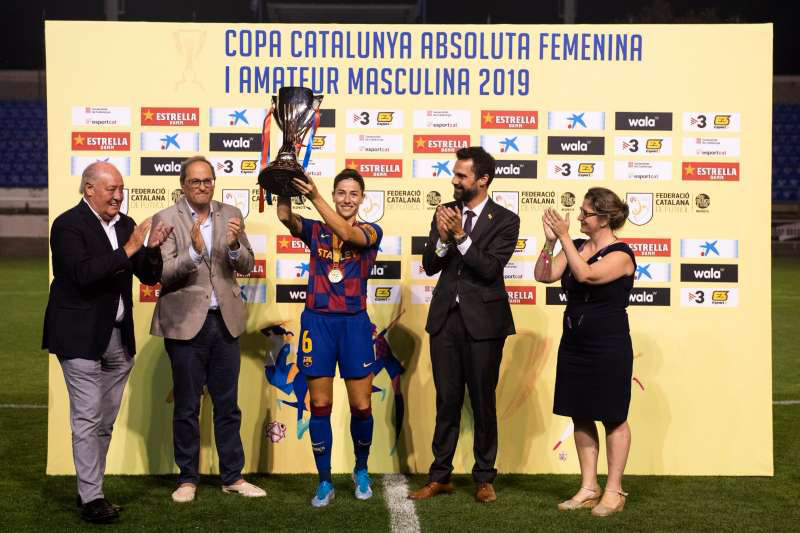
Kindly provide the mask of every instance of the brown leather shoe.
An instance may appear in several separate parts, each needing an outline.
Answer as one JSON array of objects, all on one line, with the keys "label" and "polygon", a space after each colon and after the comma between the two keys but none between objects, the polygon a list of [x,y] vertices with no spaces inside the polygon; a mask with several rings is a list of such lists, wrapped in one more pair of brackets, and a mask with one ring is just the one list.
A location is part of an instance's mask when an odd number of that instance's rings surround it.
[{"label": "brown leather shoe", "polygon": [[455,491],[452,483],[447,483],[429,482],[419,490],[408,494],[408,499],[415,500],[420,500],[430,498],[441,493],[451,494]]},{"label": "brown leather shoe", "polygon": [[497,497],[495,492],[491,483],[478,483],[476,489],[475,500],[480,503],[487,503],[496,501]]}]

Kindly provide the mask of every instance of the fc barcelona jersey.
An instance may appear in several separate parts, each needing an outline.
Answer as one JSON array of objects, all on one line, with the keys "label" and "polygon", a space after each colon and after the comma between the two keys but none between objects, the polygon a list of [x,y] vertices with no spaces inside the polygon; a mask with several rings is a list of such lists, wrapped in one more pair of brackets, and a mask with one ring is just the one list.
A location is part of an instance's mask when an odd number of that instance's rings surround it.
[{"label": "fc barcelona jersey", "polygon": [[[319,312],[353,314],[366,310],[367,282],[374,264],[382,237],[382,230],[378,225],[369,223],[357,223],[356,227],[363,231],[369,243],[367,247],[361,248],[348,243],[342,243],[329,226],[320,221],[306,219],[301,217],[302,229],[298,237],[310,248],[309,277],[306,300],[306,308]],[[338,267],[343,273],[343,279],[335,284],[328,277],[338,258]]]}]

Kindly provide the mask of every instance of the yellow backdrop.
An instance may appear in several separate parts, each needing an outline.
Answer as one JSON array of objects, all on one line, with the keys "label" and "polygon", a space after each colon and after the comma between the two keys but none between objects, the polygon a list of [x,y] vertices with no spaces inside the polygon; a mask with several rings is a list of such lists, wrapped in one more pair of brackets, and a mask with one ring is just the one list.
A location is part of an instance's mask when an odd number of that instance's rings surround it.
[{"label": "yellow backdrop", "polygon": [[[313,472],[305,411],[299,421],[293,382],[296,338],[270,384],[264,375],[264,361],[278,357],[282,339],[259,332],[276,323],[297,334],[301,299],[306,254],[286,237],[270,206],[259,214],[255,183],[260,127],[269,98],[282,85],[303,84],[324,95],[322,120],[309,170],[322,190],[330,189],[334,173],[348,164],[366,174],[368,196],[360,215],[382,226],[386,235],[371,288],[369,314],[379,330],[401,315],[388,336],[395,357],[406,369],[393,386],[386,370],[377,375],[373,405],[376,421],[370,468],[377,472],[428,470],[435,406],[425,322],[430,281],[419,272],[419,237],[427,234],[434,206],[451,198],[452,151],[462,144],[482,144],[501,161],[492,189],[495,200],[517,211],[522,219],[520,243],[506,273],[518,334],[507,340],[498,388],[499,470],[504,473],[577,472],[569,421],[550,412],[562,310],[557,289],[533,282],[532,269],[542,240],[541,211],[551,205],[575,216],[585,190],[592,186],[608,186],[631,203],[631,219],[621,233],[641,256],[629,319],[636,357],[630,417],[634,438],[627,471],[634,474],[717,474],[772,475],[770,276],[771,25],[611,26],[320,26],[73,22],[46,23],[51,219],[77,203],[80,171],[91,161],[108,158],[124,172],[127,211],[137,222],[172,204],[178,184],[175,163],[198,152],[210,157],[217,169],[216,199],[238,205],[247,215],[246,226],[261,266],[244,280],[250,313],[243,337],[239,400],[247,471]],[[172,472],[171,374],[162,339],[148,336],[156,291],[133,282],[138,351],[108,456],[108,473],[142,474]],[[72,474],[67,394],[59,364],[50,358],[48,474]],[[345,388],[337,385],[334,406],[334,471],[353,468]],[[466,407],[454,466],[461,473],[472,468],[471,415]],[[209,400],[202,408],[202,470],[216,473]],[[395,414],[401,395],[405,410],[396,446]],[[272,127],[272,156],[282,135]]]}]

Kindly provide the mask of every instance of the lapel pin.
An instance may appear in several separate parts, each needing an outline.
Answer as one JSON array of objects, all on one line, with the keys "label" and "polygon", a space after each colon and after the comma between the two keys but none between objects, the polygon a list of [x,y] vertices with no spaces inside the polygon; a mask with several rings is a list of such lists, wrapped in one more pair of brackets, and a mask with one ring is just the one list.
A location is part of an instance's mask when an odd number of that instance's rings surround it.
[{"label": "lapel pin", "polygon": [[490,221],[493,217],[493,215],[492,214],[488,214],[488,218]]}]

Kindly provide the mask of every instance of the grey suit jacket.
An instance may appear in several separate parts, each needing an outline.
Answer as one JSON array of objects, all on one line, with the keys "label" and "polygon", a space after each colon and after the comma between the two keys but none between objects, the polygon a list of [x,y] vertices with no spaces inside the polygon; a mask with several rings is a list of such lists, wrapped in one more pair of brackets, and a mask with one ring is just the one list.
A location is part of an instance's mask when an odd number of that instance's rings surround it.
[{"label": "grey suit jacket", "polygon": [[180,340],[189,340],[198,334],[207,316],[212,287],[215,293],[225,325],[232,336],[237,337],[244,333],[246,322],[246,307],[240,296],[241,288],[236,279],[235,272],[245,275],[251,271],[254,263],[253,251],[243,229],[240,235],[239,257],[234,261],[229,258],[225,235],[227,221],[234,216],[244,220],[239,208],[212,200],[212,246],[209,259],[207,250],[199,264],[193,262],[189,252],[193,222],[186,199],[181,199],[178,203],[156,214],[153,219],[153,226],[161,221],[174,229],[161,248],[163,266],[160,295],[153,314],[150,334],[157,336]]}]

